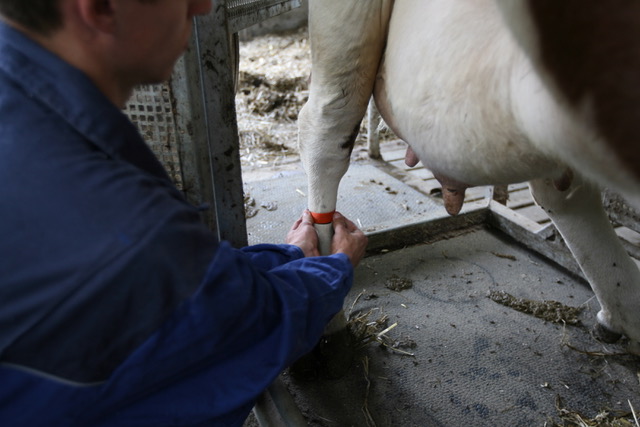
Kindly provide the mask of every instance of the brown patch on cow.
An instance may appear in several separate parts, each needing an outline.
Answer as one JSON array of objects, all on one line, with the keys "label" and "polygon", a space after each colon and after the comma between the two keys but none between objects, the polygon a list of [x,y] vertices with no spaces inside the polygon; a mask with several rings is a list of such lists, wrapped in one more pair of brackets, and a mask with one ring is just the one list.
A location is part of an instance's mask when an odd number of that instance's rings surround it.
[{"label": "brown patch on cow", "polygon": [[640,75],[640,3],[636,0],[592,1],[576,0],[529,0],[528,4],[539,34],[542,65],[550,74],[559,90],[573,107],[580,108],[585,101],[589,101],[593,108],[596,129],[608,142],[620,161],[636,178],[640,179],[640,88],[638,82]]}]

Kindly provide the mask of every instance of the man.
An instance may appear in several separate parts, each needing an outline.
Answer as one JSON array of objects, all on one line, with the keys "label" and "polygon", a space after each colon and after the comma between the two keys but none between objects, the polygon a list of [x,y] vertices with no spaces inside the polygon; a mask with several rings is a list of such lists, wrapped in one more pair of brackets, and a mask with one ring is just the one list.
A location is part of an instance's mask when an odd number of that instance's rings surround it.
[{"label": "man", "polygon": [[308,211],[292,226],[285,245],[259,245],[238,250],[220,242],[201,224],[197,210],[186,202],[120,109],[137,84],[158,82],[170,76],[174,62],[188,44],[193,16],[209,13],[211,0],[0,0],[0,293],[0,426],[96,426],[241,425],[261,391],[287,366],[314,346],[328,320],[340,309],[353,280],[353,269],[365,253],[366,237],[351,221],[336,213],[332,256],[318,257],[317,240]]}]

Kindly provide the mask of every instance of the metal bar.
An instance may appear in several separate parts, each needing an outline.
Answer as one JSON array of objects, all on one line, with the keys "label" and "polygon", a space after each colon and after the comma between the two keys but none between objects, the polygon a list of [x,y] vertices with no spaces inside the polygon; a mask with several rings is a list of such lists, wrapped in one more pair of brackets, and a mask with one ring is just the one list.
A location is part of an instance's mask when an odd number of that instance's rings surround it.
[{"label": "metal bar", "polygon": [[256,418],[261,426],[270,427],[280,426],[285,427],[306,427],[308,424],[293,399],[286,387],[278,377],[272,384],[257,400],[253,411]]},{"label": "metal bar", "polygon": [[[233,61],[232,49],[233,41],[227,26],[225,0],[214,1],[213,10],[210,14],[196,18],[194,23],[195,55],[190,55],[186,64],[190,71],[187,76],[199,75],[197,81],[201,88],[201,99],[199,103],[202,107],[201,114],[194,111],[192,124],[198,119],[205,125],[192,129],[195,144],[202,144],[206,147],[208,156],[198,156],[199,170],[211,179],[212,185],[203,188],[210,193],[204,195],[205,200],[211,203],[217,220],[217,231],[220,239],[229,241],[236,247],[247,246],[247,237],[241,169],[239,151],[239,140],[235,109],[234,70],[230,65]],[[195,149],[202,155],[203,149]]]},{"label": "metal bar", "polygon": [[[195,42],[193,37],[189,48],[183,57],[177,62],[175,71],[170,81],[176,137],[178,141],[177,148],[180,161],[183,190],[189,202],[195,205],[206,205],[213,206],[214,202],[208,149],[205,144],[196,142],[205,140],[206,130],[202,119],[203,111],[201,88],[199,84],[199,72],[195,50]],[[217,224],[214,209],[209,209],[202,212],[203,219],[210,229],[217,232]]]},{"label": "metal bar", "polygon": [[382,159],[380,148],[380,133],[378,128],[381,120],[380,115],[376,107],[373,97],[369,101],[367,112],[367,127],[368,131],[367,135],[368,143],[368,153],[370,158],[375,159]]},{"label": "metal bar", "polygon": [[[209,153],[218,234],[221,239],[227,240],[236,246],[247,246],[246,221],[244,211],[244,199],[239,149],[239,139],[235,106],[235,78],[237,71],[237,53],[234,49],[238,40],[233,35],[239,29],[231,26],[227,13],[227,3],[223,0],[214,1],[214,10],[208,16],[196,18],[194,29],[204,110],[204,121],[206,125],[206,140]],[[277,379],[259,398],[254,411],[261,424],[267,426],[278,425],[273,422],[275,416],[287,426],[297,427],[306,425],[305,421],[285,387]],[[271,401],[275,406],[275,410],[266,410],[262,402]]]},{"label": "metal bar", "polygon": [[301,6],[301,0],[228,0],[227,5],[229,30],[233,33],[237,33],[241,30],[249,27],[267,19]]}]

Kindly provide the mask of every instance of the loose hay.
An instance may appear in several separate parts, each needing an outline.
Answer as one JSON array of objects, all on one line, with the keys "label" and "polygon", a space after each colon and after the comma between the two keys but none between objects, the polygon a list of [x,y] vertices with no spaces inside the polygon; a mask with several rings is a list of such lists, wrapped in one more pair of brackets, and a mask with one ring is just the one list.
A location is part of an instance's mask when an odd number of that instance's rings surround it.
[{"label": "loose hay", "polygon": [[302,77],[283,78],[275,81],[268,81],[265,76],[241,71],[239,78],[240,85],[239,90],[238,97],[245,102],[247,111],[251,114],[269,118],[275,120],[280,120],[286,122],[292,122],[297,120],[299,110],[304,103],[308,98],[307,85],[306,80]]},{"label": "loose hay", "polygon": [[[364,294],[362,291],[356,298],[348,315],[347,327],[354,338],[356,342],[356,348],[361,349],[373,342],[377,342],[383,347],[397,353],[412,357],[415,354],[401,349],[406,348],[412,349],[417,347],[416,342],[409,337],[402,337],[398,339],[391,338],[386,334],[398,326],[397,322],[387,327],[389,318],[380,308],[373,308],[365,312],[357,312],[353,313],[353,307]],[[374,313],[378,314],[378,318],[374,320],[370,319]]]},{"label": "loose hay", "polygon": [[516,310],[553,323],[564,324],[579,326],[581,323],[579,316],[584,309],[581,307],[571,307],[556,301],[537,301],[517,298],[503,291],[490,291],[489,298],[493,301]]},{"label": "loose hay", "polygon": [[367,384],[363,404],[361,409],[367,425],[367,427],[376,427],[376,424],[369,410],[368,403],[369,393],[370,395],[371,382],[369,376],[369,360],[366,355],[362,360],[364,378]]},{"label": "loose hay", "polygon": [[244,204],[245,218],[252,218],[256,216],[259,212],[261,207],[267,211],[274,211],[278,209],[278,204],[274,201],[260,202],[259,207],[254,197],[252,197],[248,191],[245,191],[244,198]]},{"label": "loose hay", "polygon": [[[281,165],[299,161],[297,138],[297,122],[299,111],[308,99],[308,84],[311,71],[310,49],[307,27],[292,32],[267,35],[240,42],[240,57],[236,109],[240,142],[240,157],[243,168]],[[362,146],[366,145],[367,121],[363,119],[356,145]],[[398,138],[385,125],[381,124],[380,141],[389,140]]]},{"label": "loose hay", "polygon": [[256,208],[256,202],[254,198],[247,194],[245,194],[244,197],[244,204],[245,216],[247,219],[256,216],[259,211],[260,210]]},{"label": "loose hay", "polygon": [[[388,316],[382,313],[378,307],[365,312],[358,312],[349,316],[348,323],[348,327],[355,338],[359,348],[361,348],[373,341],[378,341],[380,333],[386,330],[388,323]],[[371,319],[371,316],[376,312],[380,312],[380,313],[377,319]]]},{"label": "loose hay", "polygon": [[297,119],[299,111],[308,98],[308,79],[310,72],[310,53],[306,28],[291,33],[258,37],[240,44],[240,68],[236,101],[236,109],[240,140],[240,154],[242,167],[259,167],[265,165],[275,165],[298,161],[297,138]]},{"label": "loose hay", "polygon": [[550,424],[551,427],[638,427],[637,421],[635,424],[632,417],[633,407],[631,406],[632,412],[620,413],[615,413],[614,411],[604,410],[600,411],[595,417],[591,418],[576,411],[570,410],[564,407],[564,403],[561,397],[557,395],[556,400],[556,408],[562,424],[554,423]]},{"label": "loose hay", "polygon": [[403,278],[398,276],[394,274],[385,282],[385,287],[389,289],[394,291],[399,292],[403,290],[409,289],[413,287],[413,281],[408,278]]}]

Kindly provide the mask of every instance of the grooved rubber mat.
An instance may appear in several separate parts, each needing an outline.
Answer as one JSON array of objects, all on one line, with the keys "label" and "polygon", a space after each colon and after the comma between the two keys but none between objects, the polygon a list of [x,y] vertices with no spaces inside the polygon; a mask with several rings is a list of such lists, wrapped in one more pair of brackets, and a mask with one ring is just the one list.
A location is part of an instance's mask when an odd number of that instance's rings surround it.
[{"label": "grooved rubber mat", "polygon": [[[553,418],[557,423],[556,396],[563,398],[563,407],[592,419],[604,408],[629,413],[628,398],[637,412],[640,407],[640,388],[638,378],[638,359],[594,354],[621,351],[616,345],[604,346],[591,338],[589,331],[599,307],[589,287],[528,250],[496,233],[481,228],[464,235],[426,245],[420,245],[365,258],[356,271],[356,282],[344,306],[348,312],[357,296],[354,313],[371,312],[369,320],[374,321],[384,315],[388,316],[388,325],[397,324],[386,336],[402,344],[415,343],[399,349],[415,354],[411,357],[391,351],[374,342],[359,352],[348,374],[340,380],[294,381],[286,371],[282,377],[310,426],[475,426],[543,426]],[[548,322],[497,303],[488,298],[489,291],[504,291],[516,297],[539,301],[554,300],[573,307],[586,307],[580,317],[584,326],[564,326]],[[385,285],[392,278],[413,281],[413,287],[400,291],[389,290]],[[572,349],[563,343],[594,353],[590,355]],[[364,408],[372,415],[367,423]]]},{"label": "grooved rubber mat", "polygon": [[[442,205],[398,180],[370,165],[351,165],[340,185],[337,204],[337,209],[367,232],[383,230],[405,224],[409,224],[445,215],[445,211]],[[245,196],[255,200],[255,206],[249,207],[248,211],[257,211],[256,216],[247,215],[248,244],[265,243],[282,243],[290,227],[307,206],[307,178],[303,172],[295,171],[271,179],[244,183]]]},{"label": "grooved rubber mat", "polygon": [[[637,412],[640,407],[639,358],[602,355],[624,351],[620,346],[600,344],[589,335],[599,306],[585,282],[498,232],[476,226],[463,233],[434,243],[417,245],[365,258],[356,271],[355,283],[345,303],[345,310],[354,314],[370,312],[368,319],[372,323],[388,315],[386,326],[398,325],[384,335],[413,357],[396,352],[374,342],[359,350],[347,375],[340,379],[295,380],[286,371],[281,377],[310,426],[402,427],[409,426],[542,426],[560,422],[555,399],[562,398],[562,408],[591,420],[605,409],[629,414],[629,399]],[[340,186],[338,209],[367,231],[390,230],[398,226],[447,217],[441,204],[372,166],[352,165]],[[254,198],[258,213],[247,221],[250,243],[282,242],[289,227],[306,205],[306,176],[301,172],[291,172],[274,179],[245,183],[245,193]],[[516,297],[535,301],[554,300],[572,307],[584,307],[581,326],[566,326],[548,322],[497,303],[487,297],[491,291],[504,291]],[[391,290],[386,285],[391,282],[406,283],[410,280],[413,286],[403,290]],[[244,426],[257,425],[252,415]]]}]

